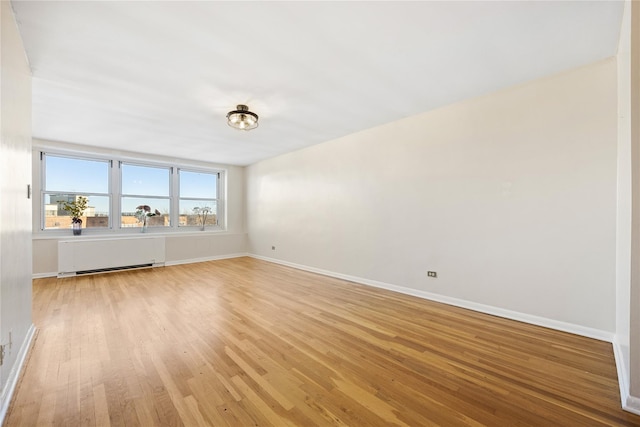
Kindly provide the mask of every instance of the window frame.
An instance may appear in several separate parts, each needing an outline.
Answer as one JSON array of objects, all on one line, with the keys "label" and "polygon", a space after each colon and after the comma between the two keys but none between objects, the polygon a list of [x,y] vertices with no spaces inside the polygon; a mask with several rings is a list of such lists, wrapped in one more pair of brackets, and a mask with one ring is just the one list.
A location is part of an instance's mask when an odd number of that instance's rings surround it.
[{"label": "window frame", "polygon": [[[59,153],[40,151],[40,165],[41,163],[40,173],[40,231],[49,232],[68,229],[52,228],[46,229],[46,214],[45,201],[46,195],[62,194],[66,195],[83,196],[87,197],[92,196],[107,197],[109,209],[108,216],[108,227],[91,227],[90,229],[99,230],[112,230],[112,222],[111,207],[113,203],[112,196],[112,184],[111,179],[113,162],[108,159],[87,157],[83,155],[77,156]],[[71,191],[64,190],[54,191],[46,189],[46,156],[69,159],[99,162],[103,162],[107,164],[107,187],[108,193],[94,193]],[[86,226],[84,230],[89,230]]]},{"label": "window frame", "polygon": [[[165,165],[154,165],[138,162],[126,161],[122,160],[118,162],[119,193],[118,195],[120,203],[118,216],[119,220],[119,224],[118,228],[123,229],[127,229],[131,228],[138,229],[141,227],[122,227],[122,218],[123,214],[122,205],[122,200],[127,197],[132,198],[168,200],[169,210],[169,225],[157,226],[150,226],[150,228],[165,229],[171,229],[174,224],[175,225],[172,198],[174,193],[172,176],[174,172],[174,167]],[[167,180],[168,190],[168,196],[158,196],[124,193],[123,188],[122,176],[123,166],[128,166],[154,168],[167,170],[168,174]]]},{"label": "window frame", "polygon": [[180,193],[180,171],[195,173],[204,173],[212,175],[217,175],[216,180],[216,195],[214,200],[216,204],[216,224],[207,226],[213,229],[221,229],[220,224],[224,224],[224,211],[220,196],[224,173],[218,170],[208,170],[186,167],[178,167],[176,170],[176,174],[177,184],[176,189],[177,193],[176,197],[178,220],[177,227],[183,229],[190,229],[194,230],[200,227],[196,225],[179,225],[179,218],[180,215],[179,208],[181,200],[196,200],[209,201],[213,200],[208,198],[188,197],[183,197]]},{"label": "window frame", "polygon": [[[130,235],[141,234],[139,227],[121,227],[122,203],[122,197],[140,197],[149,199],[158,198],[166,201],[167,197],[126,194],[122,193],[122,164],[137,166],[169,169],[169,226],[155,226],[147,229],[147,234],[182,233],[190,233],[195,231],[199,228],[195,226],[179,226],[179,206],[180,200],[179,189],[179,170],[217,175],[216,187],[217,205],[217,225],[206,226],[206,232],[226,230],[226,218],[225,214],[226,196],[226,180],[227,170],[223,168],[191,165],[187,160],[180,162],[167,162],[147,160],[136,157],[118,157],[85,152],[71,153],[65,150],[61,151],[45,149],[39,149],[39,206],[34,212],[39,214],[37,233],[53,236],[67,235],[70,230],[57,228],[46,229],[46,208],[44,203],[46,194],[60,194],[108,196],[109,200],[109,227],[99,227],[83,228],[83,236]],[[46,156],[61,157],[73,159],[104,162],[108,163],[108,194],[61,191],[52,192],[45,189],[46,181]]]}]

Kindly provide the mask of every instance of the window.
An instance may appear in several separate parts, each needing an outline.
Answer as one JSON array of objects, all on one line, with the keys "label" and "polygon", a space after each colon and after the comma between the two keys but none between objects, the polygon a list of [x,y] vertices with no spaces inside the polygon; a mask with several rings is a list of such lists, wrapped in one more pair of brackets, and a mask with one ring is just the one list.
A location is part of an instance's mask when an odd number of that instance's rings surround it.
[{"label": "window", "polygon": [[151,231],[176,231],[180,228],[187,230],[205,226],[209,229],[223,228],[223,192],[225,175],[224,171],[189,169],[180,166],[123,161],[116,159],[103,158],[75,157],[64,154],[41,153],[41,195],[40,216],[41,230],[68,229],[72,227],[72,219],[69,213],[63,209],[63,203],[76,201],[81,197],[88,198],[88,207],[82,215],[82,227],[96,233],[119,232],[133,232],[144,225]]},{"label": "window", "polygon": [[179,169],[179,226],[197,226],[201,227],[208,226],[217,225],[219,220],[218,211],[218,182],[220,177],[219,173],[202,172]]},{"label": "window", "polygon": [[171,225],[170,218],[170,174],[171,168],[145,166],[121,163],[121,228],[136,227],[141,227],[145,224],[150,227],[167,227]]},{"label": "window", "polygon": [[88,206],[81,219],[84,228],[108,228],[110,224],[110,205],[109,176],[110,162],[105,160],[92,160],[42,154],[43,171],[42,176],[42,229],[67,229],[72,227],[72,216],[63,209],[62,203],[75,201],[80,197],[88,197]]}]

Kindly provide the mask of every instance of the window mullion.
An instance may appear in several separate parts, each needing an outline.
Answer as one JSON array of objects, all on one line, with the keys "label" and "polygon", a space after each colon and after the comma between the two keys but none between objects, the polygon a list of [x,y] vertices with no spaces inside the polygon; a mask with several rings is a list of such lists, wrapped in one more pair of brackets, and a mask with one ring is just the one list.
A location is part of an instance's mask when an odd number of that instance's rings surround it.
[{"label": "window mullion", "polygon": [[171,199],[171,226],[173,229],[177,229],[179,225],[180,212],[179,211],[179,168],[172,168],[171,181],[170,195]]},{"label": "window mullion", "polygon": [[122,161],[111,161],[110,174],[110,194],[111,198],[110,203],[113,213],[110,218],[111,222],[110,227],[113,230],[121,230],[120,211],[121,213],[121,178],[120,174]]},{"label": "window mullion", "polygon": [[[129,215],[137,205],[149,205],[153,211],[158,209],[166,219],[158,224],[166,229],[177,230],[186,214],[191,226],[195,214],[194,207],[211,207],[217,223],[224,224],[224,191],[225,171],[194,167],[185,169],[175,165],[157,164],[134,160],[122,160],[105,156],[88,154],[49,153],[44,151],[35,152],[34,161],[40,156],[39,196],[40,230],[68,229],[68,212],[56,211],[55,206],[58,200],[65,199],[69,200],[82,196],[89,197],[89,206],[96,209],[85,211],[86,220],[83,225],[95,231],[117,231],[123,229],[123,208]],[[183,184],[188,186],[181,189],[181,170],[188,174]],[[123,193],[125,188],[132,193],[148,192],[162,195],[134,194]],[[214,225],[213,218],[207,218],[207,224]],[[160,173],[157,169],[163,169],[165,173]],[[185,212],[181,217],[181,207]],[[38,227],[36,219],[33,227]],[[127,219],[125,226],[130,225]],[[108,224],[105,218],[108,214]]]}]

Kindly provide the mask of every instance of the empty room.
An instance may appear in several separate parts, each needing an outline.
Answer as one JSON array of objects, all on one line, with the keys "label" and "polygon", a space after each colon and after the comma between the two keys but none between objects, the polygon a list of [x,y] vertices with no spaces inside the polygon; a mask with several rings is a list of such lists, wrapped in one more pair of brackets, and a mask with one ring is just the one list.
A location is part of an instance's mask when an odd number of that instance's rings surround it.
[{"label": "empty room", "polygon": [[0,66],[0,424],[11,426],[640,426],[640,3],[634,1],[53,1],[0,0],[1,35]]}]

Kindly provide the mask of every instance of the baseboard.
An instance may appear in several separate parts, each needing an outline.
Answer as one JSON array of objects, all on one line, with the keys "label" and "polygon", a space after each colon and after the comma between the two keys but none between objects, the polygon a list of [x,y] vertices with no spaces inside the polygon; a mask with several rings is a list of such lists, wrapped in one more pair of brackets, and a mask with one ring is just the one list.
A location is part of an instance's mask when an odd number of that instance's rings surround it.
[{"label": "baseboard", "polygon": [[243,257],[250,256],[246,253],[237,253],[233,254],[228,254],[216,256],[189,259],[173,261],[165,261],[165,266],[179,265],[184,264],[188,264],[202,262],[213,261],[227,259]]},{"label": "baseboard", "polygon": [[[163,266],[168,266],[186,264],[219,260],[235,258],[248,256],[248,253],[236,253],[232,254],[228,254],[216,256],[197,258],[181,260],[171,261],[165,261]],[[58,272],[49,272],[47,273],[38,273],[32,275],[32,279],[46,278],[51,277],[58,277]]]},{"label": "baseboard", "polygon": [[3,425],[6,416],[9,408],[10,403],[28,354],[33,342],[36,330],[35,326],[31,324],[19,352],[15,363],[10,372],[5,386],[2,391],[0,398],[0,425]]},{"label": "baseboard", "polygon": [[57,277],[57,272],[49,272],[45,273],[36,273],[32,274],[32,279],[36,279],[52,277]]},{"label": "baseboard", "polygon": [[640,398],[629,395],[630,387],[630,382],[627,374],[628,370],[623,355],[623,351],[615,336],[612,345],[613,343],[613,348],[618,378],[621,402],[621,406],[626,411],[640,415]]},{"label": "baseboard", "polygon": [[631,396],[627,394],[625,400],[624,398],[623,403],[622,405],[623,409],[627,411],[635,414],[640,415],[640,398],[632,396]]},{"label": "baseboard", "polygon": [[518,312],[455,298],[386,283],[343,274],[276,259],[253,254],[247,254],[251,257],[287,266],[298,269],[358,283],[388,290],[454,306],[513,320],[531,324],[586,337],[608,342],[613,342],[613,333],[583,326]]}]

